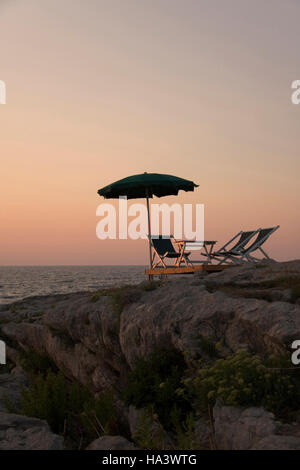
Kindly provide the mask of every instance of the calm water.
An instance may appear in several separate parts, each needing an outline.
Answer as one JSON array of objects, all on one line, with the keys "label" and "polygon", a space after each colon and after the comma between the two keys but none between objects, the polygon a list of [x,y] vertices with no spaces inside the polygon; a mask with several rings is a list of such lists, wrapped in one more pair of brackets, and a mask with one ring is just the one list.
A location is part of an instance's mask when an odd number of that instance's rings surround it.
[{"label": "calm water", "polygon": [[136,284],[145,280],[145,266],[51,266],[31,267],[26,266],[22,267],[0,267],[0,304],[4,304],[11,303],[29,296],[77,292],[95,290],[103,287],[118,286],[124,284]]}]

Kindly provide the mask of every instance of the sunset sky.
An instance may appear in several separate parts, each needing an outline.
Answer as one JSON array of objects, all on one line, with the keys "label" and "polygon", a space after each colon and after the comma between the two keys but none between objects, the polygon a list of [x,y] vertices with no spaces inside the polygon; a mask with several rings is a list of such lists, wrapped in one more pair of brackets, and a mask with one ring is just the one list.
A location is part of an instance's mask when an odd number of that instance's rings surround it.
[{"label": "sunset sky", "polygon": [[1,204],[0,265],[146,264],[148,252],[145,241],[101,241],[96,238],[96,208],[103,200],[97,194],[98,189],[120,178],[146,171],[172,174],[195,181],[199,186],[194,193],[185,193],[153,202],[203,203],[205,207],[205,238],[224,242],[238,231],[280,224],[280,228],[266,244],[266,251],[278,260],[300,258],[299,173],[300,107],[291,103],[291,82],[300,78],[299,51],[299,31],[300,3],[295,0],[44,0],[0,0],[0,80],[6,81],[7,105],[0,105],[0,144]]}]

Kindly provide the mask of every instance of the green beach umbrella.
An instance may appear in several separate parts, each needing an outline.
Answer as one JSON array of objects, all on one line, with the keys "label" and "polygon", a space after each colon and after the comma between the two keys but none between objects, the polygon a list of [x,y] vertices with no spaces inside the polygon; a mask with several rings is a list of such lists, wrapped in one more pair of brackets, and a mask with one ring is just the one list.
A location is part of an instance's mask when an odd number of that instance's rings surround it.
[{"label": "green beach umbrella", "polygon": [[173,195],[177,195],[180,190],[189,191],[193,191],[198,185],[191,181],[171,175],[144,172],[146,173],[130,176],[117,181],[103,188],[98,190],[98,194],[106,199],[117,198],[125,196],[129,199],[142,198],[146,198],[147,202],[148,220],[149,244],[150,268],[152,267],[151,238],[150,209],[149,211],[149,198],[153,198],[153,196],[160,197]]}]

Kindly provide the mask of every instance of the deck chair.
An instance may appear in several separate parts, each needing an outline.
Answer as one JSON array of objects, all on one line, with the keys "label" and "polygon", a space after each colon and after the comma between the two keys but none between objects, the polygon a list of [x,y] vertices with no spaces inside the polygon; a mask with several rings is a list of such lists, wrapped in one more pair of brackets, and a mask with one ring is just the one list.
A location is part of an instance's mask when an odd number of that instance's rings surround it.
[{"label": "deck chair", "polygon": [[[211,258],[217,260],[219,264],[230,264],[239,262],[240,252],[259,231],[258,229],[253,231],[241,231],[237,234],[223,246],[218,250],[211,254]],[[238,239],[234,245],[229,248],[228,247],[238,238]],[[204,257],[206,255],[203,253]]]},{"label": "deck chair", "polygon": [[251,245],[240,250],[240,261],[248,260],[249,261],[258,262],[262,260],[253,256],[252,253],[258,250],[262,253],[263,257],[263,259],[271,259],[268,255],[263,249],[262,246],[267,240],[273,232],[274,233],[280,226],[279,225],[270,228],[260,229],[258,234],[256,238],[252,244]]},{"label": "deck chair", "polygon": [[[151,236],[151,243],[154,251],[152,258],[152,268],[156,267],[161,263],[165,269],[166,268],[165,259],[168,258],[175,260],[174,265],[179,267],[179,262],[181,253],[176,251],[171,241],[172,235],[170,238],[166,238],[161,235],[157,236]],[[188,266],[188,264],[193,265],[189,259],[190,252],[184,252],[182,257],[182,261]],[[154,264],[155,256],[159,259]]]}]

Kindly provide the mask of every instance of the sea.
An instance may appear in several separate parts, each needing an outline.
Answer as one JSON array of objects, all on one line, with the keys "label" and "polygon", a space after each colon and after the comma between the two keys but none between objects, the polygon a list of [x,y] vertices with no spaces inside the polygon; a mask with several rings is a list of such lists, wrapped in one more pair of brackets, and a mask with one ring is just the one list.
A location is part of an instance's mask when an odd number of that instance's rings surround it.
[{"label": "sea", "polygon": [[103,288],[117,286],[132,284],[137,284],[146,279],[145,274],[145,270],[146,266],[4,266],[0,267],[0,304],[9,304],[27,297],[54,294],[61,294],[88,291],[92,291]]}]

